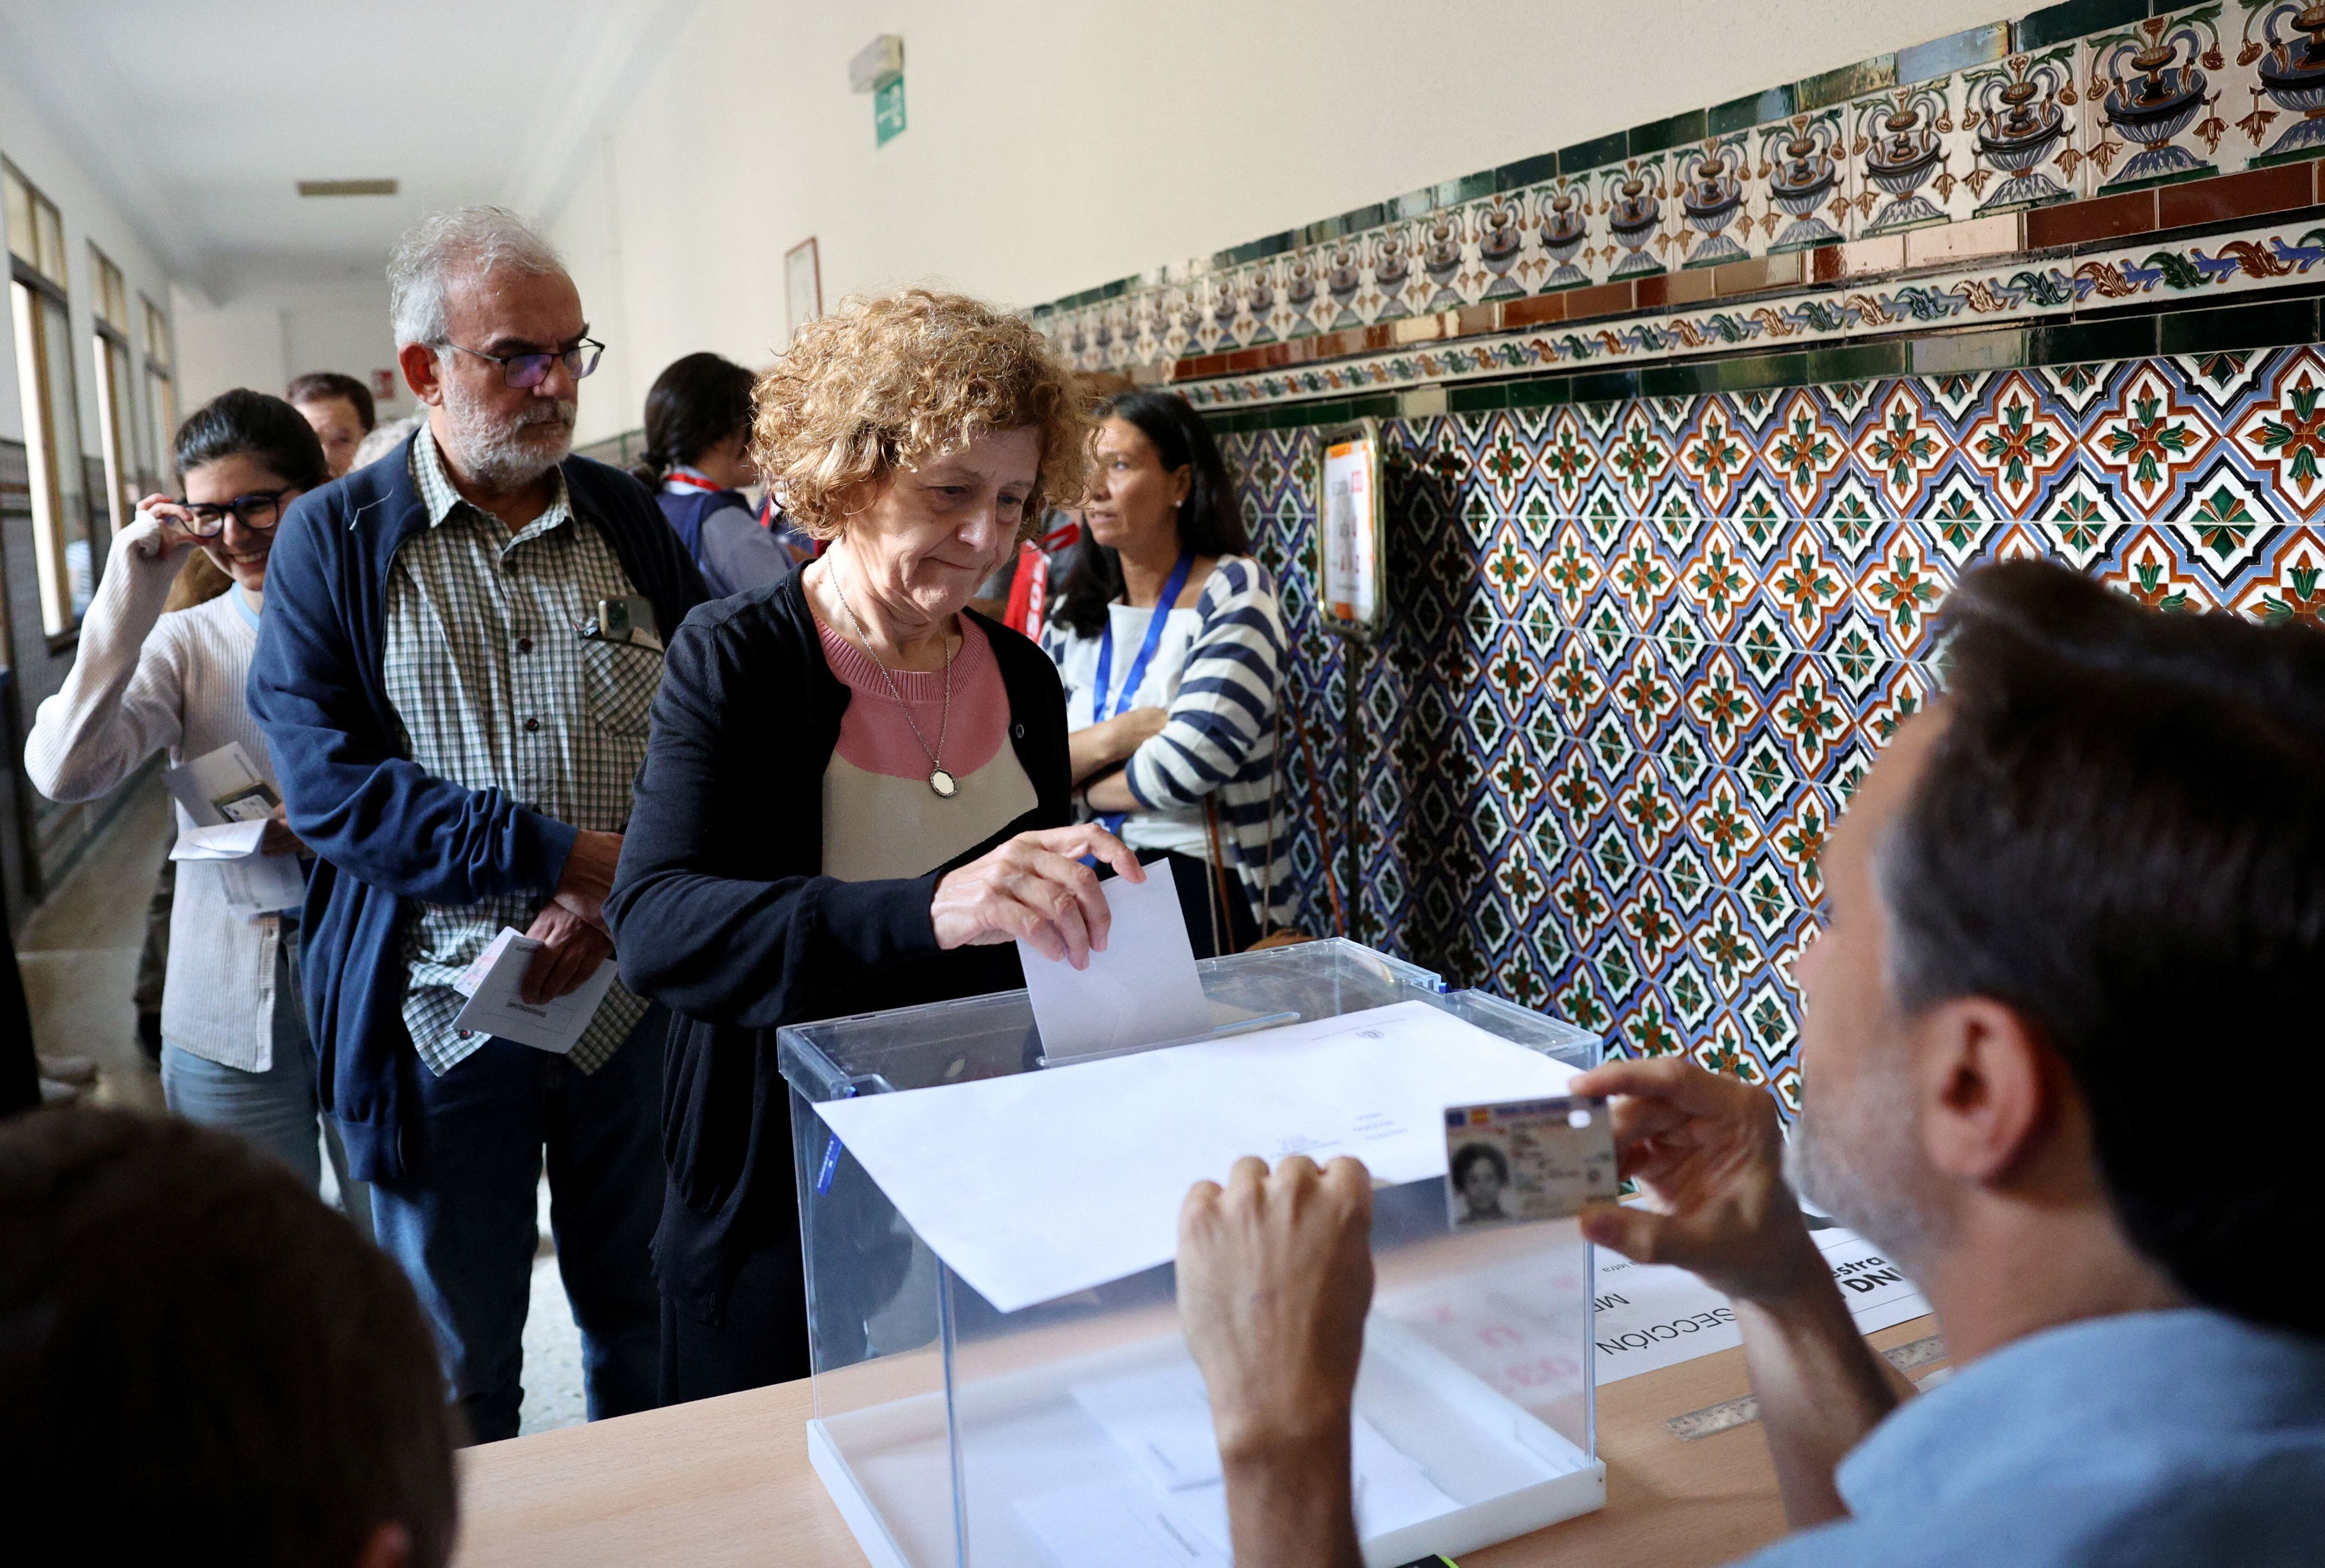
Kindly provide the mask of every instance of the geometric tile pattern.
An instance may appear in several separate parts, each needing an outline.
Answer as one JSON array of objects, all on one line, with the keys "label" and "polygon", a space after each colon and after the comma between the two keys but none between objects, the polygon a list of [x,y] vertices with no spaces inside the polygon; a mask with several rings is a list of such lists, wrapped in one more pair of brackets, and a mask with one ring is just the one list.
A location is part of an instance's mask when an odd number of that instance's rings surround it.
[{"label": "geometric tile pattern", "polygon": [[[1280,581],[1292,652],[1285,678],[1310,722],[1329,816],[1352,824],[1359,875],[1348,904],[1358,937],[1596,1030],[1626,1053],[1684,1052],[1797,1105],[1799,1004],[1791,966],[1815,930],[1820,849],[1874,755],[1941,684],[1933,631],[1950,583],[1977,562],[2026,553],[2058,559],[2156,608],[2325,621],[2325,360],[2298,347],[2081,366],[2073,378],[2026,373],[1800,387],[1755,413],[1729,394],[1385,421],[1389,608],[1380,641],[1360,654],[1319,626],[1312,574],[1317,432],[1298,427],[1223,437],[1256,547]],[[1309,928],[1329,921],[1313,826],[1295,820],[1292,858]]]}]

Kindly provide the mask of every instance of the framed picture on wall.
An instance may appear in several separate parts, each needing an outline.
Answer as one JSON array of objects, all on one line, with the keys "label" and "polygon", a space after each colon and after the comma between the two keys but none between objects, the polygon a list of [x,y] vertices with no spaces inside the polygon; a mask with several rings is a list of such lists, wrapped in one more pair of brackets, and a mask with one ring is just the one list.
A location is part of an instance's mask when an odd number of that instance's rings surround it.
[{"label": "framed picture on wall", "polygon": [[822,314],[819,250],[816,237],[811,237],[785,253],[784,263],[787,310],[787,336],[795,336],[801,327]]},{"label": "framed picture on wall", "polygon": [[1324,459],[1320,467],[1315,571],[1323,623],[1328,629],[1367,638],[1378,624],[1385,598],[1383,504],[1380,479],[1380,447],[1377,422],[1368,419],[1323,431]]}]

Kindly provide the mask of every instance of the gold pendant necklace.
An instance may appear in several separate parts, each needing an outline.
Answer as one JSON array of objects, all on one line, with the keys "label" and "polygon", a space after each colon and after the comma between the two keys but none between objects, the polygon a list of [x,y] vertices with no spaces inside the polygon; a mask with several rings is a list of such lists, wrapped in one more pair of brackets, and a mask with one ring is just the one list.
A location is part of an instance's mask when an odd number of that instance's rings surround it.
[{"label": "gold pendant necklace", "polygon": [[827,569],[827,578],[865,649],[881,673],[931,766],[927,784],[940,799],[951,800],[960,792],[956,777],[940,765],[940,756],[949,726],[950,674],[953,654],[949,636],[945,637],[946,656],[940,732],[936,747],[931,748],[901,691],[885,664],[874,648],[867,631],[849,603],[838,581],[837,572]]}]

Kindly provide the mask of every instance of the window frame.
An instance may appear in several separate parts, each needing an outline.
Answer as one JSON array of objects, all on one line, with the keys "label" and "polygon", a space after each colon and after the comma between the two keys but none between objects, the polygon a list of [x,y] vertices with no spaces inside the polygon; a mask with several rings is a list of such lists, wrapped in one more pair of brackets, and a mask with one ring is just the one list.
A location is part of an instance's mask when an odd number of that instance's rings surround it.
[{"label": "window frame", "polygon": [[137,297],[144,320],[144,348],[143,364],[149,437],[153,463],[150,479],[159,488],[170,488],[175,482],[173,447],[178,414],[174,381],[174,347],[171,323],[167,312],[142,292]]},{"label": "window frame", "polygon": [[136,496],[127,441],[134,441],[135,413],[130,346],[125,325],[116,318],[128,315],[128,294],[123,273],[92,240],[88,243],[92,281],[92,356],[99,416],[99,442],[107,478],[109,533],[117,534],[133,518]]},{"label": "window frame", "polygon": [[[83,464],[69,280],[50,274],[42,264],[52,259],[61,270],[66,259],[60,211],[14,163],[0,158],[0,182],[24,193],[21,205],[32,218],[31,256],[19,250],[15,222],[10,222],[7,247],[10,306],[18,340],[16,366],[23,419],[43,632],[51,653],[61,653],[76,645],[87,607],[74,607],[69,547],[77,536],[90,551],[88,597],[93,603],[106,552],[88,502],[85,467],[70,491],[81,499],[77,531],[69,528],[62,468],[67,461]],[[63,317],[62,343],[53,341],[47,314],[51,306]],[[51,389],[61,390],[65,407],[60,413],[53,404]]]}]

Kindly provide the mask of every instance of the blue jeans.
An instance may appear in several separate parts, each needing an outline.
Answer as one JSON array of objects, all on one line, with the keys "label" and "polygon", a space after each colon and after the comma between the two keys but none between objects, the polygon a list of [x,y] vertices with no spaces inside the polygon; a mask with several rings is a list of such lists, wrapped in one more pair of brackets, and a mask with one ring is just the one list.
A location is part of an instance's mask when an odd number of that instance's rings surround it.
[{"label": "blue jeans", "polygon": [[336,1127],[319,1112],[316,1058],[306,1027],[296,954],[296,925],[286,921],[283,940],[278,949],[270,1069],[261,1073],[215,1062],[164,1042],[160,1067],[165,1103],[174,1114],[199,1124],[235,1133],[288,1164],[310,1188],[320,1187],[319,1121],[347,1214],[361,1232],[370,1235],[368,1189],[348,1178],[346,1155]]},{"label": "blue jeans", "polygon": [[406,1271],[433,1325],[449,1387],[477,1443],[497,1441],[519,1433],[523,1327],[537,1245],[537,1192],[546,1151],[552,1230],[560,1273],[581,1334],[588,1415],[593,1420],[654,1407],[659,1359],[659,1304],[648,1253],[665,1184],[658,1127],[668,1011],[655,1005],[607,1063],[585,1076],[562,1057],[496,1037],[440,1078],[421,1065],[415,1071],[421,1122],[406,1132],[407,1175],[372,1186],[376,1240]]}]

